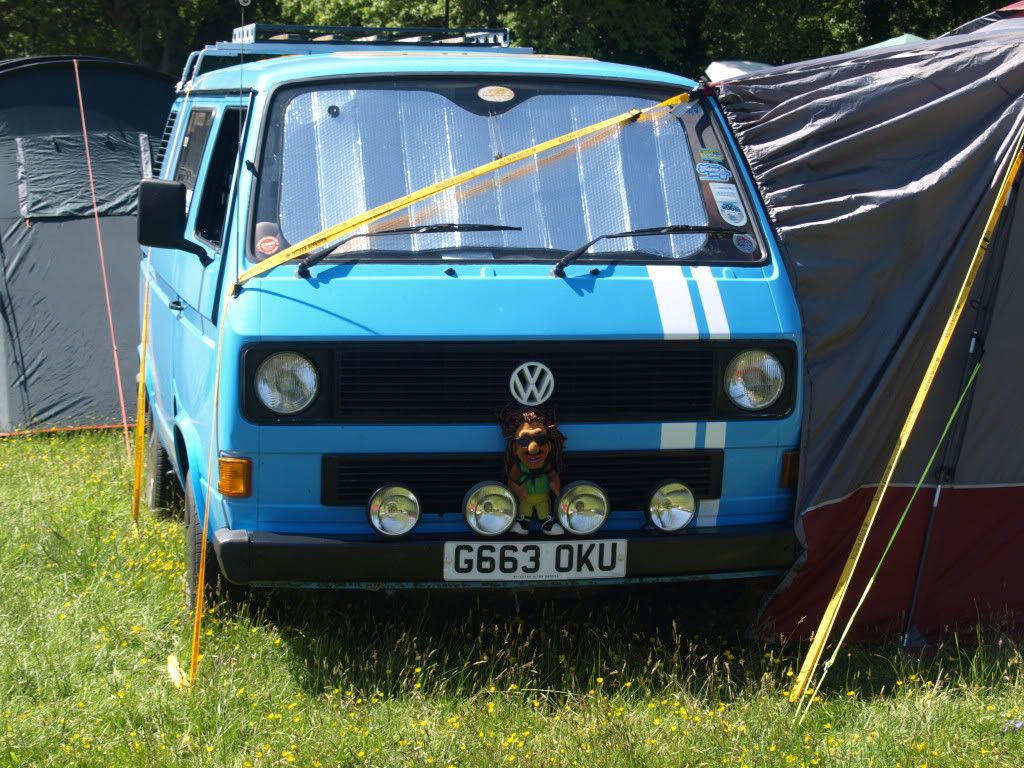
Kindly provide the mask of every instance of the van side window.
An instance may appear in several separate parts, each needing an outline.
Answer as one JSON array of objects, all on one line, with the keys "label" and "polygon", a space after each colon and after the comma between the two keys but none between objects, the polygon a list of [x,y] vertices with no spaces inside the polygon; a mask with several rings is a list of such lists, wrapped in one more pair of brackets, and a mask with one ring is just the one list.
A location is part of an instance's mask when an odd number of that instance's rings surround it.
[{"label": "van side window", "polygon": [[233,175],[239,150],[240,128],[245,122],[246,110],[242,108],[229,108],[221,121],[219,130],[205,177],[196,222],[196,235],[216,247],[220,248]]},{"label": "van side window", "polygon": [[213,121],[214,113],[211,109],[193,109],[190,113],[183,140],[174,179],[183,183],[186,188],[187,207],[190,205],[198,174]]}]

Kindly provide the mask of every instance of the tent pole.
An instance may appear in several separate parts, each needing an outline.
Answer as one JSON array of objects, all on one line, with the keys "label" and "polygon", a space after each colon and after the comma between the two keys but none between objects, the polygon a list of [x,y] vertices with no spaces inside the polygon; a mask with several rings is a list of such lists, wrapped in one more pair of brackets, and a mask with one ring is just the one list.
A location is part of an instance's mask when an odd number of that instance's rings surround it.
[{"label": "tent pole", "polygon": [[[906,615],[902,644],[904,650],[923,647],[926,643],[914,623],[914,617],[920,597],[927,557],[943,486],[953,483],[974,398],[973,388],[947,442],[941,465],[936,469],[936,486],[922,543],[913,588]],[[961,387],[965,386],[973,369],[984,357],[985,343],[997,299],[1007,252],[1010,225],[1001,228],[995,252],[1000,255],[989,265],[982,294],[976,305],[975,324],[971,334]],[[1011,191],[1005,207],[1010,208],[1016,204],[1018,184]]]},{"label": "tent pole", "polygon": [[896,466],[908,442],[969,297],[1004,210],[1009,194],[1017,179],[1024,157],[1024,122],[1015,135],[1005,170],[997,174],[994,181],[998,188],[978,243],[972,256],[965,276],[910,407],[894,447],[831,597],[825,609],[789,695],[791,704],[801,702],[833,628],[869,535],[894,474]]},{"label": "tent pole", "polygon": [[[965,428],[974,398],[973,388],[964,408],[958,415],[954,430],[947,441],[942,463],[936,470],[936,486],[931,505],[925,533],[922,543],[911,597],[907,611],[902,641],[903,650],[922,647],[926,644],[913,622],[914,616],[922,587],[927,555],[944,484],[952,483],[960,452],[958,447],[962,444],[958,439]],[[970,372],[982,357],[983,351],[977,329],[972,333],[962,386],[965,386]]]}]

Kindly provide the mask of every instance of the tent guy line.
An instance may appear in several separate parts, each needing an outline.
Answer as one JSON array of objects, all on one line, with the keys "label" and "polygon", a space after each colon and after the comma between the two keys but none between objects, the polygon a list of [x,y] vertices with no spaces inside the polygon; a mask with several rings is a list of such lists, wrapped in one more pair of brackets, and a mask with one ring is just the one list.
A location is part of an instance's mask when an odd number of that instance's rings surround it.
[{"label": "tent guy line", "polygon": [[[940,450],[956,420],[981,368],[980,360],[973,368],[926,465],[922,471],[918,481],[887,541],[877,563],[847,621],[830,657],[822,666],[821,673],[812,690],[820,690],[830,670],[838,658],[839,651],[852,628],[859,613],[876,581],[878,575],[899,533],[903,526],[917,496],[931,471]],[[798,704],[798,722],[802,723],[814,698],[805,696]],[[941,486],[936,486],[937,493]]]},{"label": "tent guy line", "polygon": [[885,469],[832,596],[827,605],[790,694],[790,703],[798,703],[805,693],[835,623],[841,606],[898,462],[910,438],[963,311],[996,229],[1002,218],[1010,192],[1018,177],[1024,151],[1024,123],[1023,121],[1013,144],[1015,149],[1002,177],[987,220],[950,313],[943,328]]},{"label": "tent guy line", "polygon": [[96,235],[109,331],[113,356],[113,360],[126,454],[130,464],[132,460],[132,451],[124,392],[122,385],[117,341],[115,332],[104,248],[101,230],[95,183],[91,158],[85,111],[77,59],[72,59],[73,68],[82,132]]},{"label": "tent guy line", "polygon": [[353,231],[443,192],[501,169],[588,136],[641,120],[654,112],[688,102],[705,94],[702,89],[695,93],[687,92],[678,94],[650,107],[631,110],[526,148],[450,177],[378,206],[321,231],[260,262],[239,275],[235,287],[236,294],[247,281],[289,261],[296,259],[324,246]]}]

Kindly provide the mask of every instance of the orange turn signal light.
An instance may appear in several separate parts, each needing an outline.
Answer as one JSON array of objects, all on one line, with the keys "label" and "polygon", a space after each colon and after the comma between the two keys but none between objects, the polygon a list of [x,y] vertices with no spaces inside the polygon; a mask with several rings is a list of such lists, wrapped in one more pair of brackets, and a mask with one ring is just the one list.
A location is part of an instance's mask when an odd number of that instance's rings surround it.
[{"label": "orange turn signal light", "polygon": [[218,485],[218,490],[224,497],[247,497],[251,495],[251,460],[244,458],[221,456],[218,461],[219,476]]},{"label": "orange turn signal light", "polygon": [[785,488],[796,489],[798,483],[800,451],[787,451],[782,454],[782,462],[779,485]]}]

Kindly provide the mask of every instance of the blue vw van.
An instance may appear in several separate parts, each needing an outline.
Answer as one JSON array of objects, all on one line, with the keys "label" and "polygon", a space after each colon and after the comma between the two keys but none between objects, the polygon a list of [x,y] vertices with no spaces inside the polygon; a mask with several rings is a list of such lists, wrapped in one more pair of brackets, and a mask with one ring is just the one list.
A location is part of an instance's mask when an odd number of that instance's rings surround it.
[{"label": "blue vw van", "polygon": [[[164,505],[177,486],[185,494],[187,580],[196,590],[200,549],[209,546],[207,581],[259,587],[521,587],[753,577],[780,573],[796,558],[792,516],[801,408],[801,345],[797,307],[765,211],[718,105],[694,81],[657,71],[511,47],[506,30],[411,30],[250,26],[190,57],[155,161],[160,171],[140,186],[141,297],[150,292],[145,383],[151,417],[146,494],[152,506]],[[561,437],[559,481],[540,486],[551,495],[549,519],[540,525],[522,515],[522,494],[509,486],[504,459],[516,444],[531,452],[548,439],[503,433],[498,419],[511,408],[541,414]],[[266,260],[362,213],[513,153],[635,109],[643,115],[428,196],[243,282],[239,278]]]}]

